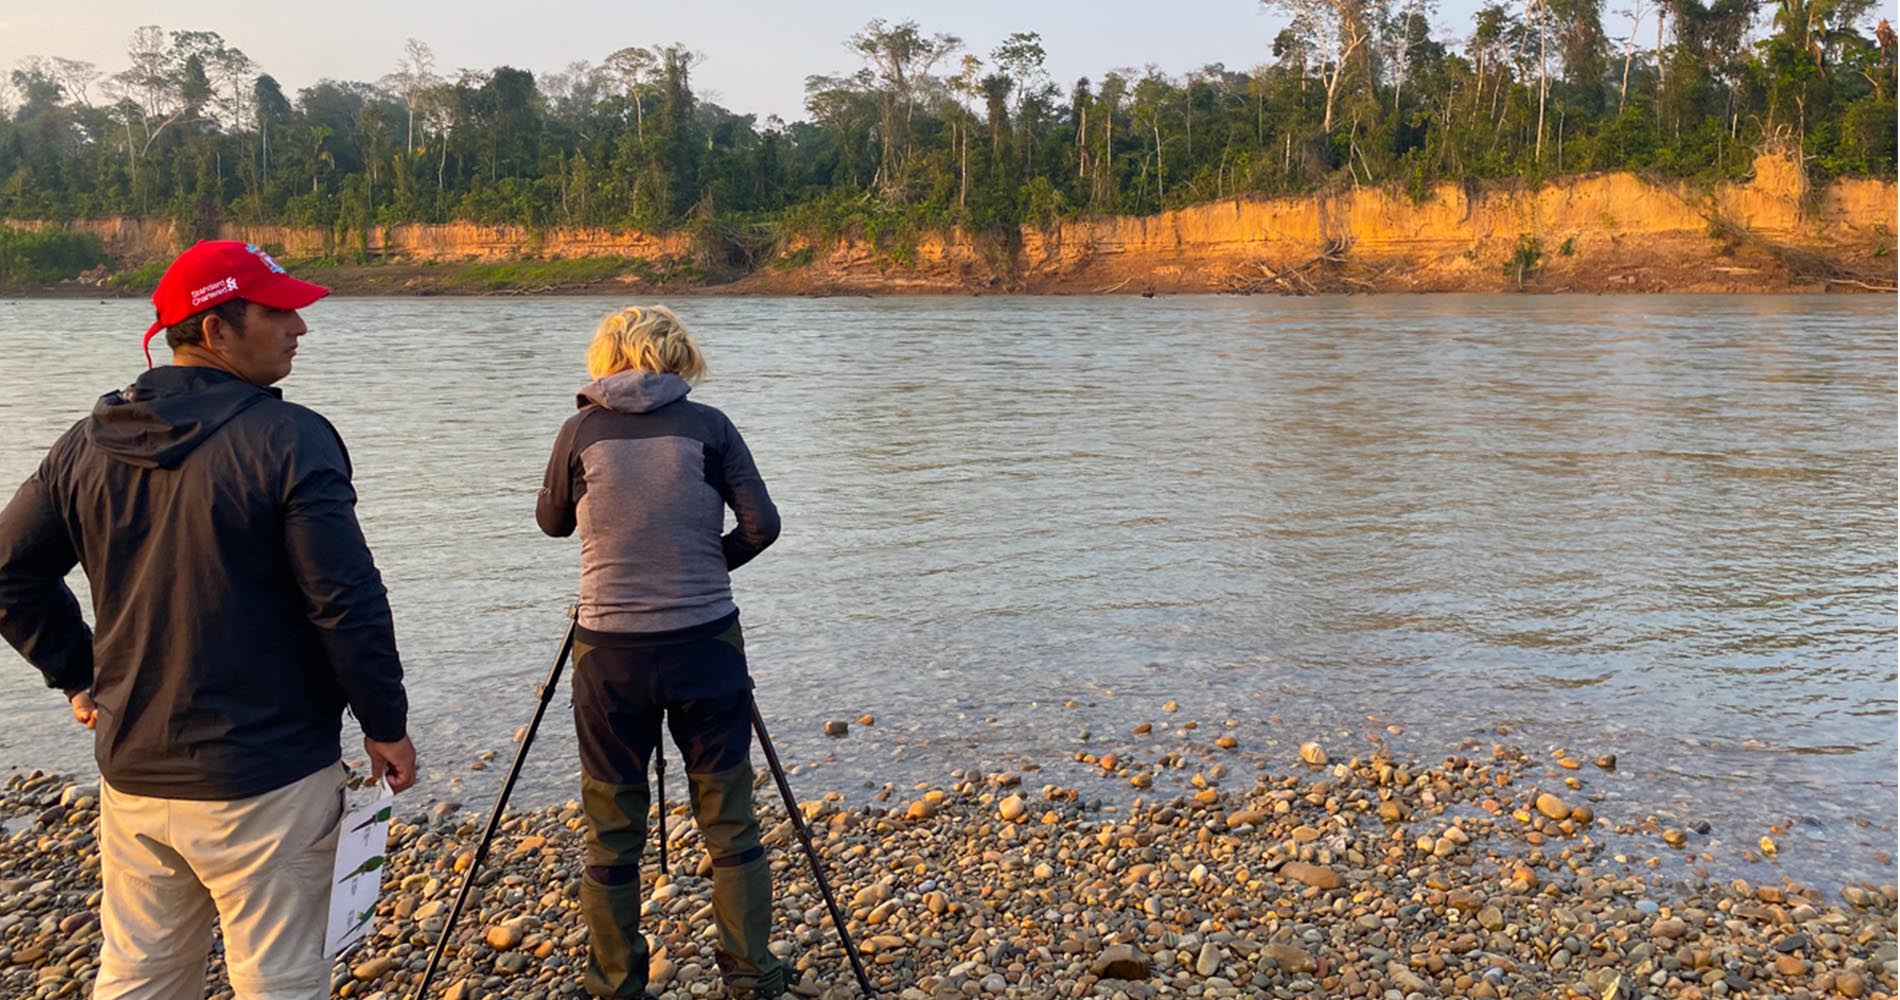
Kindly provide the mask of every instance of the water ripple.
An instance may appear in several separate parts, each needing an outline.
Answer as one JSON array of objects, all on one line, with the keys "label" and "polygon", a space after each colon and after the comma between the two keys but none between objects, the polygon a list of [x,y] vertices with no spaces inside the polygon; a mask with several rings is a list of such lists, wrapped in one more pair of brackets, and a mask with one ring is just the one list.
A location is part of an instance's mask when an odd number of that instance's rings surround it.
[{"label": "water ripple", "polygon": [[[1079,728],[1118,733],[1174,697],[1186,718],[1239,720],[1244,745],[1368,731],[1368,715],[1404,724],[1404,744],[1434,757],[1467,736],[1619,754],[1626,770],[1604,786],[1604,814],[1699,816],[1749,844],[1766,815],[1874,821],[1891,850],[1895,796],[1895,344],[1891,298],[1395,297],[1334,298],[690,300],[680,306],[708,350],[714,374],[694,396],[725,408],[745,433],[785,515],[782,543],[736,577],[761,696],[789,760],[826,760],[831,781],[905,780],[980,761],[1067,756]],[[396,606],[430,787],[490,788],[495,774],[463,771],[476,750],[502,746],[527,712],[575,584],[577,548],[537,533],[530,514],[548,448],[578,386],[585,335],[612,300],[427,300],[325,301],[286,393],[330,416],[352,446],[365,525]],[[140,302],[6,302],[9,343],[0,376],[0,479],[16,483],[99,393],[136,375]],[[14,684],[0,690],[0,746],[8,763],[81,767],[84,741],[16,659]],[[572,796],[572,729],[557,712],[521,794],[542,801]],[[1788,851],[1780,862],[1798,876],[1891,879],[1870,853],[1845,844]],[[875,712],[879,726],[842,744],[819,739],[815,720]]]}]

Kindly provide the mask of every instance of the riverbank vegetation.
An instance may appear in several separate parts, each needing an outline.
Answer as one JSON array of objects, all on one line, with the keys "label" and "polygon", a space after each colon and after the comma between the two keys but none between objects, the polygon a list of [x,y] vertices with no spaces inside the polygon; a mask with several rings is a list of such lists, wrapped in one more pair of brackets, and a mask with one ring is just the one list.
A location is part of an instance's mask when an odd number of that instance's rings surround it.
[{"label": "riverbank vegetation", "polygon": [[329,227],[344,234],[391,223],[455,221],[666,230],[693,226],[719,244],[706,256],[765,264],[773,236],[850,232],[902,246],[904,234],[951,227],[999,233],[1079,215],[1139,215],[1235,195],[1288,193],[1360,184],[1396,185],[1419,194],[1435,180],[1521,179],[1618,169],[1709,181],[1742,176],[1763,147],[1799,156],[1816,176],[1895,174],[1895,40],[1887,22],[1867,26],[1871,0],[1681,0],[1637,6],[1630,36],[1611,38],[1600,0],[1534,0],[1482,7],[1468,37],[1434,35],[1430,0],[1269,0],[1289,24],[1253,68],[1210,65],[1181,74],[1122,67],[1071,82],[1051,79],[1039,35],[1015,33],[987,54],[917,24],[873,21],[846,41],[835,73],[807,81],[807,119],[790,123],[724,109],[695,95],[691,77],[702,56],[679,45],[629,46],[542,76],[510,66],[444,75],[424,42],[411,39],[390,75],[374,82],[324,81],[291,95],[260,66],[213,31],[135,30],[123,69],[52,57],[29,59],[11,73],[12,99],[0,108],[0,218],[58,220],[125,215],[174,220],[183,238],[210,234],[223,222]]},{"label": "riverbank vegetation", "polygon": [[98,236],[82,233],[69,233],[55,229],[39,230],[0,226],[0,289],[27,286],[64,279],[104,265],[109,261]]}]

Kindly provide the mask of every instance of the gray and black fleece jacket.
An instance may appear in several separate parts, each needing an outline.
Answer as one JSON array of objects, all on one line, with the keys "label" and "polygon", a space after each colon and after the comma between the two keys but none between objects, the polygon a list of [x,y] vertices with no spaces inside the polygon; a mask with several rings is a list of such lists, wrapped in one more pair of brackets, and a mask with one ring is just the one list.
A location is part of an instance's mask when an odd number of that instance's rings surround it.
[{"label": "gray and black fleece jacket", "polygon": [[[576,397],[580,411],[564,423],[555,443],[537,505],[537,523],[549,536],[566,537],[579,528],[583,544],[578,623],[590,631],[629,634],[664,632],[707,623],[735,613],[728,572],[746,563],[774,542],[781,528],[778,513],[741,435],[727,416],[716,408],[686,400],[690,386],[676,375],[625,371],[590,382]],[[737,527],[722,535],[727,507],[733,510]]]},{"label": "gray and black fleece jacket", "polygon": [[[339,761],[341,713],[348,706],[371,739],[394,742],[406,735],[406,696],[385,588],[356,520],[350,460],[334,427],[316,413],[217,369],[165,366],[142,373],[130,388],[102,396],[91,415],[62,436],[0,514],[0,634],[44,674],[49,686],[69,692],[90,689],[99,709],[94,743],[102,777],[116,789],[139,796],[228,801],[272,791]],[[96,627],[88,627],[64,578],[77,563],[90,585]]]}]

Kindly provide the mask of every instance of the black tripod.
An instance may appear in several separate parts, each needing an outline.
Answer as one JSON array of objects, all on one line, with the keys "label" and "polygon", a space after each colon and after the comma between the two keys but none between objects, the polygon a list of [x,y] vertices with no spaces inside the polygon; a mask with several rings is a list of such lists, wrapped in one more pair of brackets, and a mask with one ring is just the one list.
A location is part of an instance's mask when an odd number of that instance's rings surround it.
[{"label": "black tripod", "polygon": [[870,998],[875,996],[856,948],[850,937],[843,914],[838,906],[820,865],[818,856],[792,791],[754,699],[751,711],[753,727],[785,804],[790,819],[811,865],[814,876],[864,997]]},{"label": "black tripod", "polygon": [[578,605],[571,605],[568,611],[569,622],[563,639],[546,679],[537,690],[538,700],[531,721],[524,734],[457,895],[444,924],[418,987],[411,996],[412,1000],[422,1000],[442,960],[454,926],[468,900],[477,873],[498,828],[508,799],[511,794],[535,735],[556,690],[561,672],[572,650],[577,627]]},{"label": "black tripod", "polygon": [[[477,874],[491,844],[530,747],[558,685],[561,672],[571,654],[577,627],[578,605],[568,608],[569,622],[560,647],[545,681],[537,689],[538,701],[459,890],[422,977],[410,1000],[423,1000],[444,956],[452,931],[470,895]],[[815,877],[865,998],[875,996],[827,880],[794,797],[755,703],[752,708],[752,722]],[[662,867],[665,868],[664,793],[662,784],[660,798]],[[664,763],[658,765],[663,783]]]}]

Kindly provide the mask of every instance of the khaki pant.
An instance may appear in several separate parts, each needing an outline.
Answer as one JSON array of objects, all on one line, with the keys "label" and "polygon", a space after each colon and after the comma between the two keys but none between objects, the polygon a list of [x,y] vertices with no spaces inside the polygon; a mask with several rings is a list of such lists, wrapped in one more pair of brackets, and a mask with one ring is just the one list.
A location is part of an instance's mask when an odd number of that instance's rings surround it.
[{"label": "khaki pant", "polygon": [[234,801],[201,801],[134,796],[102,784],[100,833],[103,891],[101,922],[103,941],[93,1000],[201,1000],[206,994],[206,964],[214,916],[221,918],[229,980],[238,1000],[322,1000],[330,995],[329,964],[322,953],[336,846],[343,809],[344,768],[337,763],[270,793]]}]

